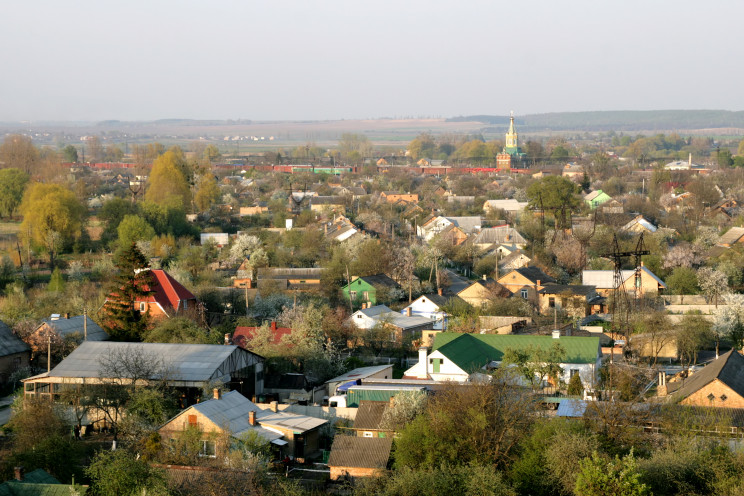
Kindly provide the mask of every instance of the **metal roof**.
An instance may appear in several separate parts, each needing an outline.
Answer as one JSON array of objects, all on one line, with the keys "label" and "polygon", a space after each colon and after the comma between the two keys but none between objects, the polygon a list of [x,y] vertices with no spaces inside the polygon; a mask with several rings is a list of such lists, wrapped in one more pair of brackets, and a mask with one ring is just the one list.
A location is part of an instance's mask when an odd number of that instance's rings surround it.
[{"label": "metal roof", "polygon": [[84,319],[87,319],[87,341],[105,341],[109,339],[108,334],[89,317],[83,315],[67,318],[62,317],[58,319],[46,319],[42,321],[42,325],[46,324],[54,328],[63,338],[74,334],[79,333],[81,340],[85,333]]},{"label": "metal roof", "polygon": [[[158,359],[162,362],[160,369],[166,371],[169,382],[182,382],[196,383],[229,377],[231,373],[235,372],[263,360],[260,356],[233,345],[134,343],[95,341],[85,341],[49,373],[47,377],[76,378],[92,378],[105,379],[101,375],[101,362],[111,355],[138,353]],[[150,379],[160,379],[160,377],[151,377]]]},{"label": "metal roof", "polygon": [[4,322],[0,321],[0,356],[5,356],[30,351],[29,346],[14,334],[10,328]]},{"label": "metal roof", "polygon": [[[249,423],[249,412],[254,411],[258,420],[264,411],[235,390],[223,394],[220,399],[211,399],[194,405],[189,408],[197,411],[206,417],[218,427],[227,431],[234,437],[238,437],[250,431],[254,431],[268,441],[279,439],[284,435]],[[186,409],[168,423],[172,422],[190,410]]]},{"label": "metal roof", "polygon": [[563,363],[595,363],[600,356],[599,337],[563,337],[556,339],[551,336],[476,334],[443,332],[437,334],[434,341],[433,351],[438,351],[450,360],[462,370],[469,373],[477,371],[489,363],[501,361],[505,351],[510,348],[518,350],[522,350],[529,347],[548,348],[557,342],[566,350],[566,356]]},{"label": "metal roof", "polygon": [[383,365],[364,367],[356,368],[342,375],[326,381],[326,383],[333,383],[344,382],[359,379],[363,379],[383,371],[389,368],[392,370],[393,364],[389,364],[387,365]]},{"label": "metal roof", "polygon": [[573,399],[564,399],[560,401],[559,406],[556,412],[556,416],[561,417],[583,417],[587,407],[587,402],[583,400]]}]

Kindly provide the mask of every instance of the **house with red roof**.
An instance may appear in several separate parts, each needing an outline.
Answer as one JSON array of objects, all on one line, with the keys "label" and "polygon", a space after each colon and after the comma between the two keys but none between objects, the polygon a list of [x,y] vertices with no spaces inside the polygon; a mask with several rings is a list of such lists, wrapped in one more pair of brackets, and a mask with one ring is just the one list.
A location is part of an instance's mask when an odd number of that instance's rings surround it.
[{"label": "house with red roof", "polygon": [[[254,338],[261,327],[237,326],[232,337],[232,343],[244,349],[250,349],[250,341]],[[292,329],[287,327],[278,327],[276,321],[272,321],[270,325],[271,335],[270,343],[273,345],[279,345],[284,337],[292,333]]]},{"label": "house with red roof", "polygon": [[165,271],[161,269],[151,269],[155,281],[152,287],[149,288],[150,294],[136,299],[136,306],[141,313],[148,313],[150,317],[155,318],[163,317],[168,318],[197,308],[198,303],[196,297],[187,289]]}]

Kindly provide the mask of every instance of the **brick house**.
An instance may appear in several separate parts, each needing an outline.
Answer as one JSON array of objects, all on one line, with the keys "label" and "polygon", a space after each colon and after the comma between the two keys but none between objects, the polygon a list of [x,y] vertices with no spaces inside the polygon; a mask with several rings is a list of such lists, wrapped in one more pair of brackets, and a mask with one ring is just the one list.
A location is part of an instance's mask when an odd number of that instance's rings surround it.
[{"label": "brick house", "polygon": [[681,381],[667,383],[659,389],[662,395],[664,386],[671,398],[683,405],[713,407],[738,408],[744,408],[744,357],[737,351],[732,349],[701,369]]},{"label": "brick house", "polygon": [[197,309],[197,298],[188,290],[165,271],[160,269],[152,269],[151,271],[154,277],[154,285],[150,288],[151,294],[136,300],[136,308],[141,312],[147,313],[150,317],[155,319],[162,318],[169,318],[181,313]]}]

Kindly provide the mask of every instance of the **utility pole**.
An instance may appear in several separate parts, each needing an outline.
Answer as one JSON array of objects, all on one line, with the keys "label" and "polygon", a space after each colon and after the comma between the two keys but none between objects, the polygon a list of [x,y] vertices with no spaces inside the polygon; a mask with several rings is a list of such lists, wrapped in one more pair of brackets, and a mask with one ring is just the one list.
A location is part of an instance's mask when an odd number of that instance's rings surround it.
[{"label": "utility pole", "polygon": [[84,332],[84,340],[87,341],[87,308],[84,308],[84,318],[83,322]]},{"label": "utility pole", "polygon": [[47,345],[48,349],[47,350],[47,372],[50,372],[51,368],[51,331],[48,331],[47,336]]}]

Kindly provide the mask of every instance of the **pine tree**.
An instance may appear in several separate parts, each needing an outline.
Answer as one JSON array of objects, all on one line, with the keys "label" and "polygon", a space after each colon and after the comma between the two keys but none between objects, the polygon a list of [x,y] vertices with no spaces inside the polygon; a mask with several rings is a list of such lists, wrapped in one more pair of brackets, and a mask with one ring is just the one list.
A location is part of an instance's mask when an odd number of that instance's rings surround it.
[{"label": "pine tree", "polygon": [[118,341],[140,341],[147,327],[148,321],[146,313],[142,313],[136,305],[136,300],[152,294],[151,289],[155,281],[153,274],[149,269],[146,257],[138,249],[133,242],[130,247],[119,254],[115,263],[118,272],[112,281],[107,302],[105,306],[106,320],[104,325],[111,338]]}]

